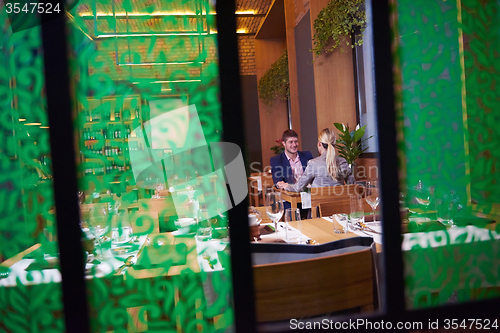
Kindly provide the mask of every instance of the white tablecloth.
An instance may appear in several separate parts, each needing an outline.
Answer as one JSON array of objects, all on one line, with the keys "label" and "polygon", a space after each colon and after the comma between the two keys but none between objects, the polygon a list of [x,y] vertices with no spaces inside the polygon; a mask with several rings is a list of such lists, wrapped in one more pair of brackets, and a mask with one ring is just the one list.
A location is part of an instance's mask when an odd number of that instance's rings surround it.
[{"label": "white tablecloth", "polygon": [[[260,236],[263,241],[269,240],[280,239],[286,242],[286,238],[287,232],[295,236],[295,235],[300,234],[299,230],[290,226],[288,226],[288,230],[286,225],[283,221],[278,223],[278,228],[277,233],[273,233],[262,235]],[[312,239],[306,235],[302,234],[302,239],[301,244],[306,244],[307,240]],[[263,223],[260,225],[269,225],[274,227],[274,223]],[[303,221],[302,223],[307,223]]]}]

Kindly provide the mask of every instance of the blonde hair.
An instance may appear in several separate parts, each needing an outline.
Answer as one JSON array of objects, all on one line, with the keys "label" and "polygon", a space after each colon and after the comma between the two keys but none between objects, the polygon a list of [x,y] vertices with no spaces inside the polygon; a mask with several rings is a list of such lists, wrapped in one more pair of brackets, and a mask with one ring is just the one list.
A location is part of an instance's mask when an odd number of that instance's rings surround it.
[{"label": "blonde hair", "polygon": [[323,146],[327,150],[326,160],[327,170],[332,179],[337,180],[338,166],[336,162],[336,154],[334,145],[336,141],[336,137],[335,133],[328,128],[324,128],[318,136],[318,140]]}]

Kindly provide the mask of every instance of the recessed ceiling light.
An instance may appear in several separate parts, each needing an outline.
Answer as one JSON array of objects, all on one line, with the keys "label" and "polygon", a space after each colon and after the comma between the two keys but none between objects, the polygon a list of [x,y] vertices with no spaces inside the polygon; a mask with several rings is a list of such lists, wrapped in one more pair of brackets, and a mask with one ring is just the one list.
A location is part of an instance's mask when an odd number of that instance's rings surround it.
[{"label": "recessed ceiling light", "polygon": [[40,126],[40,128],[49,128],[49,126]]},{"label": "recessed ceiling light", "polygon": [[19,118],[19,122],[23,122],[27,120],[24,118]]},{"label": "recessed ceiling light", "polygon": [[23,125],[30,126],[38,126],[42,124],[40,123],[26,123]]}]

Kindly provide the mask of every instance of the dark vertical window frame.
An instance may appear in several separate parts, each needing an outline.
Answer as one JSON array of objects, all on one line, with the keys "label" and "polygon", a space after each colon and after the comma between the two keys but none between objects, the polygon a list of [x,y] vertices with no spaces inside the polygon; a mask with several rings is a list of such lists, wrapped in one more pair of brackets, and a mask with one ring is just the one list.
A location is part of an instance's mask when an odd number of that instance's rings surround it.
[{"label": "dark vertical window frame", "polygon": [[404,311],[405,307],[404,298],[404,287],[403,262],[401,248],[401,225],[399,209],[399,188],[396,131],[395,99],[393,75],[392,48],[392,37],[390,21],[390,10],[388,1],[375,1],[372,8],[373,18],[373,34],[376,102],[377,116],[377,125],[379,152],[381,203],[383,234],[383,274],[385,281],[381,286],[381,294],[383,298],[383,310],[393,315],[397,315]]},{"label": "dark vertical window frame", "polygon": [[[239,71],[238,50],[236,30],[235,7],[235,0],[220,0],[216,2],[218,41],[218,51],[220,70],[220,89],[223,131],[223,141],[237,144],[242,150],[246,147],[245,142]],[[232,276],[234,295],[235,327],[237,332],[255,332],[255,314],[253,284],[253,274],[251,261],[247,211],[248,203],[247,199],[233,208],[229,212]],[[244,152],[242,156],[247,156]]]},{"label": "dark vertical window frame", "polygon": [[[67,332],[90,332],[86,289],[84,277],[84,263],[81,239],[80,217],[78,204],[75,151],[70,89],[70,84],[66,26],[66,14],[55,19],[46,21],[42,14],[42,38],[44,57],[45,79],[49,128],[53,173],[58,241],[60,253],[60,260],[65,327]],[[64,8],[62,2],[59,7]]]}]

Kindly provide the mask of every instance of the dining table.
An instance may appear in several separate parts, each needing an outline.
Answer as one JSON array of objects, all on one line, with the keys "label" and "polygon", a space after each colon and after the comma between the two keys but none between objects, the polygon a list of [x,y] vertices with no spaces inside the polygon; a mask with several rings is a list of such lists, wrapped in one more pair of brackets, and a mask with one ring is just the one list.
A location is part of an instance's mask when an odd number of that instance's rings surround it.
[{"label": "dining table", "polygon": [[[323,217],[321,218],[308,219],[300,221],[292,221],[288,222],[288,226],[283,222],[278,223],[278,232],[268,232],[264,231],[265,234],[261,234],[260,238],[257,242],[271,243],[276,242],[286,242],[286,228],[289,228],[293,230],[301,230],[302,236],[302,244],[306,246],[323,244],[349,238],[358,237],[369,237],[374,239],[377,252],[382,252],[382,247],[381,234],[367,231],[348,231],[344,233],[336,233],[334,229],[334,222],[340,226],[346,223],[337,218],[333,221],[331,217]],[[271,223],[262,223],[264,229],[267,225],[271,226],[275,225]],[[377,228],[379,233],[380,227],[374,227],[372,228]]]},{"label": "dining table", "polygon": [[[89,291],[89,303],[91,315],[112,309],[131,319],[127,329],[147,330],[147,326],[162,325],[165,330],[178,330],[195,320],[216,328],[218,320],[224,321],[224,314],[210,309],[211,316],[206,316],[206,309],[229,302],[231,291],[227,285],[219,286],[214,282],[224,280],[229,262],[229,242],[225,228],[214,228],[214,238],[199,240],[193,232],[178,231],[161,233],[155,233],[133,237],[125,243],[114,244],[110,241],[103,251],[102,258],[89,255],[85,269],[85,277]],[[59,264],[57,244],[52,242],[42,244],[38,243],[0,264],[2,271],[6,270],[7,274],[0,276],[0,286],[6,294],[25,292],[28,298],[45,290],[58,290],[62,280]],[[176,308],[177,306],[193,310],[178,313],[166,321],[154,316],[146,318],[143,311],[159,311],[163,308]],[[116,323],[112,318],[100,315],[90,320],[98,322],[97,327],[110,327]],[[154,285],[158,287],[156,292],[160,298],[150,292],[144,293]],[[62,310],[62,302],[59,310],[54,306],[54,314]],[[203,292],[193,294],[194,289]],[[117,330],[125,328],[116,326]]]}]

